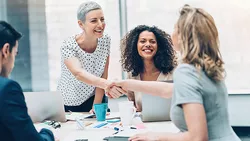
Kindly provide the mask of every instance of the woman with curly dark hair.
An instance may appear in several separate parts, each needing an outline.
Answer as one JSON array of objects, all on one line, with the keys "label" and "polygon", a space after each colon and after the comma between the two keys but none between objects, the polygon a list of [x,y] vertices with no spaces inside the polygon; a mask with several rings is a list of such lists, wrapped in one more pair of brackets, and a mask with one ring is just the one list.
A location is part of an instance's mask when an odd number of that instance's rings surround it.
[{"label": "woman with curly dark hair", "polygon": [[[170,35],[155,26],[139,25],[133,29],[122,39],[121,48],[121,54],[122,58],[121,60],[123,68],[128,74],[128,79],[132,79],[144,81],[167,81],[172,80],[172,73],[174,69],[177,64],[175,60],[175,53],[172,46],[172,41]],[[136,89],[140,89],[140,87],[134,84],[133,87],[130,87],[127,95],[129,100],[134,101],[137,111],[141,111],[141,94],[136,92]],[[139,83],[137,81],[133,81],[131,85],[135,83]],[[166,92],[161,96],[166,97]],[[159,92],[160,95],[163,92]]]},{"label": "woman with curly dark hair", "polygon": [[139,25],[133,29],[122,39],[121,48],[122,65],[125,71],[133,73],[132,74],[132,76],[137,76],[142,73],[145,73],[148,64],[144,64],[147,63],[153,63],[154,68],[156,69],[164,74],[168,74],[169,73],[173,70],[176,65],[174,61],[175,58],[174,51],[172,47],[172,41],[170,35],[158,28],[154,26],[152,27],[145,25]]}]

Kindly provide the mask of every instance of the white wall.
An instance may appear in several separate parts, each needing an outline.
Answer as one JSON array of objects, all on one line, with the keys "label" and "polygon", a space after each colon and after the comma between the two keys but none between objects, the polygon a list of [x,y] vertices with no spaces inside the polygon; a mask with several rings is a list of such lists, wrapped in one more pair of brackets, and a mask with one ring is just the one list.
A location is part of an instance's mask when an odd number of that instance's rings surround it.
[{"label": "white wall", "polygon": [[0,0],[0,20],[6,20],[6,15],[7,17],[6,12],[6,0]]}]

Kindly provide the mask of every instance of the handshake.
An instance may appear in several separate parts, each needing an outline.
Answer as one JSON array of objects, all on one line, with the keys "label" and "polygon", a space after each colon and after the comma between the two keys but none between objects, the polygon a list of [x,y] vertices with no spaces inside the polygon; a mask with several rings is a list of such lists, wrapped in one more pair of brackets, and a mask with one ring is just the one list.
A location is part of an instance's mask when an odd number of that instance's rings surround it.
[{"label": "handshake", "polygon": [[126,80],[116,80],[114,81],[108,81],[107,86],[105,89],[105,91],[106,95],[110,98],[120,98],[118,97],[125,95],[123,94],[127,95],[128,91],[128,81]]}]

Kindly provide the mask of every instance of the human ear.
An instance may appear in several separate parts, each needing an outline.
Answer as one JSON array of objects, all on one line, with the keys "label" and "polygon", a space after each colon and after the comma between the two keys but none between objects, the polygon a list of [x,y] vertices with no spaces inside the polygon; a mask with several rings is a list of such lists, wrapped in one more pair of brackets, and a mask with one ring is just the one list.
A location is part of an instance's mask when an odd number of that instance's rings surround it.
[{"label": "human ear", "polygon": [[10,44],[9,43],[5,43],[3,46],[2,51],[2,56],[3,58],[7,58],[10,52],[9,48],[10,50]]},{"label": "human ear", "polygon": [[78,24],[81,29],[84,29],[84,23],[80,20],[78,20]]}]

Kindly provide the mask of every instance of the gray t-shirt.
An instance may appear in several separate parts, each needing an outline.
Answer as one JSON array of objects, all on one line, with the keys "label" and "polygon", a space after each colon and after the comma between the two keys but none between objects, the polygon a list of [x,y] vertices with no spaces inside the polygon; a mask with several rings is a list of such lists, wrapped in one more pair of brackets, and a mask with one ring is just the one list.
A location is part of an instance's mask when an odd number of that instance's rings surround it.
[{"label": "gray t-shirt", "polygon": [[208,77],[203,71],[199,71],[192,65],[186,64],[182,64],[177,67],[174,73],[173,79],[174,81],[174,92],[172,100],[171,113],[171,118],[175,125],[183,132],[188,131],[186,124],[184,115],[183,110],[181,105],[187,103],[198,103],[203,104],[206,112],[206,118],[207,122],[208,130],[209,141],[241,141],[234,132],[231,127],[229,122],[228,107],[228,93],[224,81],[219,82],[215,82]]}]

